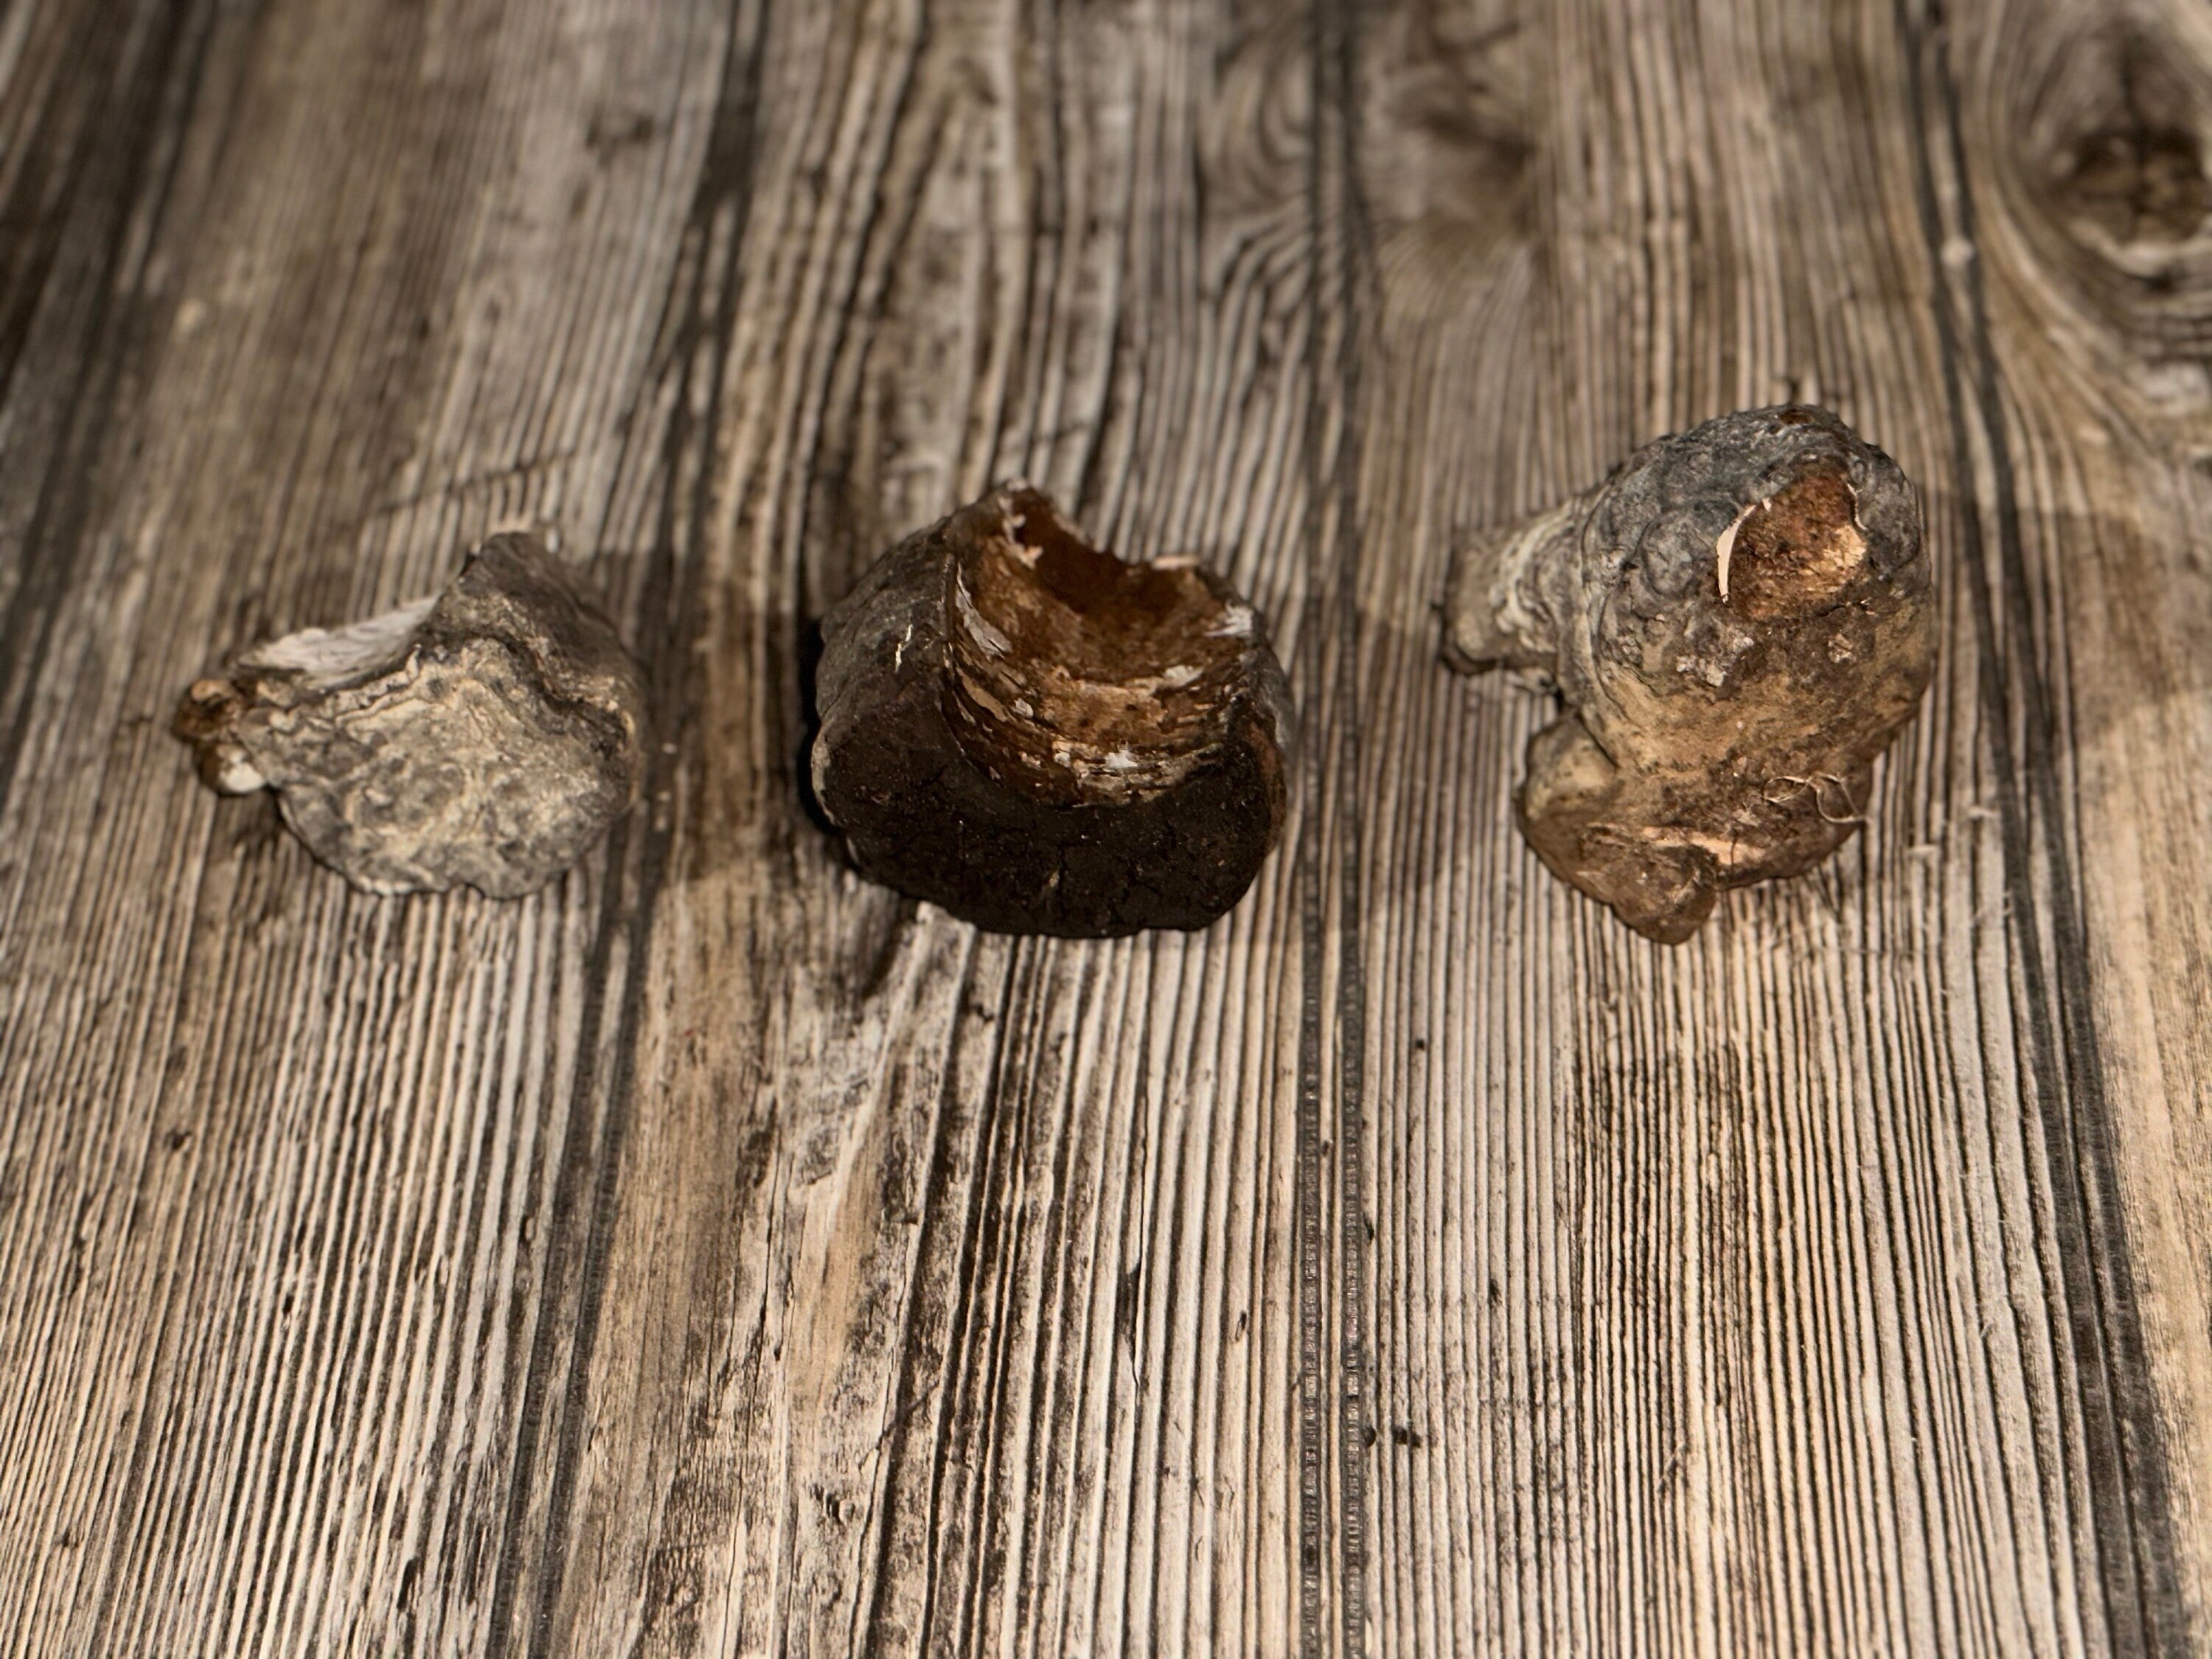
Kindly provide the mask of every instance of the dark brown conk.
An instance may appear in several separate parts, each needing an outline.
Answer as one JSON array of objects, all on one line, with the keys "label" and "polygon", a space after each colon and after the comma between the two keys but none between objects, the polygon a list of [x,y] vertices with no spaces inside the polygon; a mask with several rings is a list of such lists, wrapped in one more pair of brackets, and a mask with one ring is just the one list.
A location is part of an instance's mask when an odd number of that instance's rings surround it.
[{"label": "dark brown conk", "polygon": [[1446,660],[1466,672],[1505,665],[1537,672],[1556,686],[1566,707],[1530,744],[1517,805],[1522,830],[1549,868],[1651,938],[1678,944],[1705,923],[1721,890],[1809,871],[1858,829],[1869,803],[1872,763],[1911,717],[1932,672],[1934,616],[1916,493],[1894,463],[1825,410],[1796,405],[1738,412],[1644,447],[1598,487],[1548,512],[1459,550],[1447,599]]},{"label": "dark brown conk", "polygon": [[495,897],[520,896],[544,884],[574,863],[632,802],[642,777],[645,714],[641,677],[613,629],[568,568],[531,537],[507,533],[483,543],[443,593],[341,629],[308,629],[244,653],[222,676],[197,681],[181,700],[174,730],[195,748],[204,780],[225,794],[274,789],[286,823],[317,857],[366,892],[441,891],[465,884]]},{"label": "dark brown conk", "polygon": [[1018,484],[1000,489],[892,548],[823,622],[812,770],[817,797],[862,873],[997,932],[1109,938],[1151,927],[1199,928],[1226,911],[1245,891],[1281,830],[1291,718],[1287,689],[1255,611],[1190,560],[1129,563],[1087,543],[1042,493]]}]

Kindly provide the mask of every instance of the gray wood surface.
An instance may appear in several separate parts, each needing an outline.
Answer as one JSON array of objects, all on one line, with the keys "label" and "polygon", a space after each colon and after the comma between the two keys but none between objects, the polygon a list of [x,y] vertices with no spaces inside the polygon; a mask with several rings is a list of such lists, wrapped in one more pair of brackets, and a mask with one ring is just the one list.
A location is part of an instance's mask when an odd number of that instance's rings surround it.
[{"label": "gray wood surface", "polygon": [[[15,1656],[1122,1654],[2189,1655],[2212,1644],[2212,6],[2187,0],[17,0],[0,15],[0,1651]],[[1923,484],[1944,610],[1938,684],[1882,772],[1866,833],[1815,878],[1735,895],[1690,946],[1655,948],[1546,875],[1510,827],[1510,792],[1541,698],[1437,669],[1434,604],[1454,539],[1587,484],[1640,440],[1733,407],[1798,397],[1831,404]],[[987,937],[845,874],[798,799],[809,625],[888,542],[1010,473],[1039,482],[1126,552],[1197,552],[1255,594],[1284,644],[1307,722],[1294,832],[1241,908],[1206,933],[1089,945]],[[165,726],[179,690],[238,647],[432,591],[476,538],[507,525],[545,530],[601,584],[647,665],[662,731],[647,801],[584,866],[532,900],[367,900],[312,863],[262,800],[212,798]]]}]

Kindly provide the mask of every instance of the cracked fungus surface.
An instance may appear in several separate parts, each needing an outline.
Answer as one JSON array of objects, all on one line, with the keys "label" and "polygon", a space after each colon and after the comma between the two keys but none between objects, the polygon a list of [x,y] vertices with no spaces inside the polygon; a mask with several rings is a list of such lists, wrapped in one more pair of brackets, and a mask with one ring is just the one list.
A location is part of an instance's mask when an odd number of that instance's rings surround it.
[{"label": "cracked fungus surface", "polygon": [[1011,495],[1000,532],[962,547],[948,574],[949,666],[945,715],[964,754],[994,780],[1050,805],[1116,805],[1157,796],[1188,777],[1224,738],[1254,625],[1253,612],[1188,559],[1129,562],[1089,544],[1035,491]]}]

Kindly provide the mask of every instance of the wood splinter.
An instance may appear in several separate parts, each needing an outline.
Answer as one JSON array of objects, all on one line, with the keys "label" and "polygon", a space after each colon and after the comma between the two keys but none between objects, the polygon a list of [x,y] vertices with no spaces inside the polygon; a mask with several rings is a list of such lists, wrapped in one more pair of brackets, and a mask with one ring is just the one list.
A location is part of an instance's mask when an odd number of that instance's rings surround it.
[{"label": "wood splinter", "polygon": [[1132,563],[1090,544],[1036,489],[1012,484],[892,548],[823,622],[811,772],[817,798],[862,873],[994,931],[1105,938],[1152,927],[1200,928],[1243,896],[1279,835],[1286,809],[1285,753],[1293,725],[1286,685],[1257,612],[1218,578],[1182,557]]},{"label": "wood splinter", "polygon": [[1521,830],[1550,869],[1647,936],[1670,945],[1688,939],[1710,916],[1720,890],[1804,872],[1824,860],[1864,822],[1873,762],[1912,714],[1932,673],[1934,617],[1916,492],[1895,464],[1824,409],[1795,405],[1737,412],[1645,446],[1596,488],[1519,525],[1463,545],[1455,558],[1446,599],[1446,662],[1467,672],[1504,665],[1538,672],[1564,697],[1565,711],[1531,739],[1516,806]]}]

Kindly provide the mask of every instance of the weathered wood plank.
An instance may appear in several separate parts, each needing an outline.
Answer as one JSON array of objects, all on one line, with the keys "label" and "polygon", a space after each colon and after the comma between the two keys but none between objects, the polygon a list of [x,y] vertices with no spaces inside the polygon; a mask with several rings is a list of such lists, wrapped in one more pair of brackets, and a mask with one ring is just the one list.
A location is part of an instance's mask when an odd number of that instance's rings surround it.
[{"label": "weathered wood plank", "polygon": [[[1410,0],[1380,4],[835,3],[21,5],[0,27],[0,1621],[22,1652],[2187,1652],[2212,1628],[2212,1272],[2198,1243],[2212,1183],[2208,611],[2212,27],[2201,6],[1980,0],[1944,21],[1911,0],[1830,7]],[[1815,878],[1737,896],[1689,947],[1650,947],[1547,877],[1510,830],[1510,795],[1540,698],[1438,672],[1432,606],[1454,538],[1586,483],[1646,435],[1793,395],[1831,402],[1925,483],[1944,602],[1944,669],[1854,844]],[[1019,472],[1128,552],[1197,551],[1255,595],[1273,620],[1308,721],[1294,832],[1243,907],[1206,934],[1090,945],[987,938],[844,874],[800,805],[809,624],[896,535]],[[605,585],[649,668],[662,730],[648,801],[582,869],[532,901],[366,901],[311,865],[261,802],[214,802],[161,729],[176,689],[229,648],[427,592],[476,535],[510,521],[555,531]]]},{"label": "weathered wood plank", "polygon": [[1990,553],[1983,627],[2012,656],[2019,800],[2002,802],[2049,889],[2026,919],[2049,930],[2050,1052],[2039,1055],[2036,1101],[2057,1155],[2051,1161],[2068,1282],[2105,1610],[2118,1644],[2172,1651],[2202,1639],[2212,1586],[2208,1538],[2208,1261],[2185,1240],[2206,1206],[2204,1024],[2205,884],[2195,853],[2210,826],[2204,793],[2172,781],[2201,774],[2212,702],[2197,663],[2211,633],[2198,555],[2212,398],[2199,362],[2208,328],[2205,143],[2212,97],[2212,27],[2200,9],[2179,3],[2112,16],[2027,4],[1995,9],[1978,51],[1954,46],[1955,87],[1942,100],[1954,182],[1943,204],[1978,257],[1948,259],[1961,374],[1973,387],[1967,444],[1978,451],[1975,509]]},{"label": "weathered wood plank", "polygon": [[[2203,1532],[2190,1523],[2205,1382],[2200,1279],[2173,1220],[2203,1206],[2203,1162],[2174,1128],[2203,1117],[2197,1072],[2184,1107],[2126,1075],[2203,1039],[2202,1000],[2152,988],[2194,974],[2148,941],[2142,911],[2186,931],[2204,883],[2110,870],[2108,815],[2175,857],[2200,842],[2199,810],[2154,804],[2191,765],[2171,747],[2087,786],[2081,699],[2199,722],[2203,688],[2124,690],[2111,601],[2081,591],[2186,556],[2186,522],[2136,504],[2195,497],[2206,411],[2193,381],[2152,446],[2079,402],[2085,384],[2118,403],[2132,383],[2078,316],[2006,314],[1976,289],[2002,253],[2028,297],[2050,285],[2052,178],[2128,98],[2116,82],[2040,154],[2024,142],[2076,76],[2132,33],[2177,68],[2167,122],[2200,131],[2206,104],[2180,9],[2123,24],[2063,6],[1954,15],[1948,37],[1915,10],[1745,7],[1681,10],[1562,6],[1543,21],[1412,15],[1376,72],[1389,137],[1376,147],[1380,286],[1397,417],[1374,441],[1376,541],[1425,549],[1420,578],[1389,571],[1369,718],[1447,739],[1381,759],[1366,789],[1390,848],[1370,861],[1386,908],[1432,845],[1449,866],[1500,821],[1534,701],[1508,689],[1439,687],[1395,636],[1413,636],[1454,532],[1553,499],[1644,437],[1740,404],[1814,395],[1839,407],[1926,482],[1946,590],[1948,670],[1917,736],[1894,756],[1870,833],[1820,880],[1738,897],[1714,937],[1676,955],[1644,951],[1563,897],[1519,850],[1449,903],[1441,937],[1419,899],[1407,957],[1465,967],[1406,976],[1370,1024],[1401,1034],[1399,1111],[1377,1123],[1378,1346],[1395,1449],[1377,1468],[1387,1516],[1379,1644],[1437,1647],[1471,1625],[1510,1650],[2188,1651],[2205,1607]],[[2169,608],[2121,608],[2174,660],[2197,654],[2202,585]],[[2160,323],[2184,338],[2203,290],[2184,281]],[[2081,532],[2105,490],[2137,537]],[[2170,280],[2202,276],[2185,246],[2165,255]],[[2117,1041],[2107,1000],[2142,1009]],[[2018,428],[2043,404],[2036,454]],[[1449,79],[1454,120],[1430,112]]]}]

